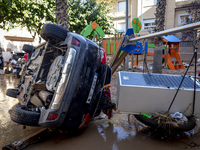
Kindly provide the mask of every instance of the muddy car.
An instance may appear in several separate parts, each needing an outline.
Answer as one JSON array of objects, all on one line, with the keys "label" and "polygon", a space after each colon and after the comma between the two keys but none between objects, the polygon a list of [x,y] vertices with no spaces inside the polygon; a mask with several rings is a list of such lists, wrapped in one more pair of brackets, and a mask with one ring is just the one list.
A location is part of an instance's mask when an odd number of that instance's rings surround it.
[{"label": "muddy car", "polygon": [[90,40],[82,36],[71,32],[59,26],[52,24],[45,24],[42,29],[41,34],[42,38],[47,41],[35,47],[28,45],[24,46],[23,50],[29,53],[30,58],[25,66],[19,83],[16,89],[7,89],[6,95],[13,97],[18,98],[20,105],[16,105],[11,109],[10,114],[12,120],[20,124],[32,126],[41,126],[47,128],[74,129],[81,128],[87,125],[92,118],[98,115],[102,110],[112,106],[107,99],[109,96],[102,94],[104,90],[104,85],[110,84],[111,70],[106,63],[106,58],[105,51],[93,42]]}]

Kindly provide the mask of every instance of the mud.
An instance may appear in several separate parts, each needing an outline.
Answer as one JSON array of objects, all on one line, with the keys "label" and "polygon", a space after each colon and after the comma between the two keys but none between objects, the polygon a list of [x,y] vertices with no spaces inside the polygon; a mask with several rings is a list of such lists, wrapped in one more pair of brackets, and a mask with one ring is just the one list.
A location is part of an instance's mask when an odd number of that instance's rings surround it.
[{"label": "mud", "polygon": [[28,128],[24,130],[22,125],[19,125],[15,123],[10,120],[9,109],[13,108],[11,107],[18,103],[18,101],[17,99],[6,96],[6,89],[9,88],[14,88],[18,83],[18,79],[11,75],[0,75],[0,147],[5,146],[3,145],[9,144],[22,139],[22,138],[27,136],[32,133],[36,132],[39,128],[37,127],[26,127]]},{"label": "mud", "polygon": [[[198,145],[200,145],[200,131],[199,133],[200,124],[198,119],[196,128],[191,131],[180,134],[175,135],[169,135],[165,133],[150,130],[140,123],[132,116],[130,117],[130,121],[128,121],[128,114],[119,114],[118,112],[114,112],[114,114],[111,120],[108,120],[104,114],[101,114],[101,116],[96,118],[90,123],[86,129],[78,133],[69,133],[62,135],[55,135],[55,137],[44,141],[33,144],[26,148],[27,150],[44,149],[52,150],[57,149],[62,150],[66,149],[75,150],[81,150],[85,149],[90,150],[96,149],[94,150],[125,150],[123,149],[130,150],[134,149],[137,150],[153,150],[157,149],[168,150],[181,150],[186,148],[190,148],[199,149]],[[17,99],[11,98],[6,96],[5,93],[7,88],[13,88],[18,82],[16,78],[11,75],[0,76],[0,145],[1,147],[6,144],[12,143],[21,139],[41,129],[42,128],[36,127],[28,127],[24,130],[22,126],[11,121],[9,115],[8,111],[14,104],[18,103]],[[116,72],[112,77],[111,89],[112,99],[114,101],[116,101],[116,91],[118,75]],[[162,71],[165,74],[182,74],[183,76],[185,70],[174,71],[166,70],[166,69]],[[188,75],[193,75],[194,67],[191,67]],[[156,135],[159,133],[159,137]],[[198,69],[200,70],[199,66]]]},{"label": "mud", "polygon": [[198,132],[197,128],[190,132],[186,132],[181,135],[177,135],[178,139],[174,138],[170,138],[163,134],[163,138],[157,138],[153,136],[154,132],[149,132],[149,130],[144,130],[144,127],[138,124],[133,116],[129,125],[128,121],[128,116],[124,114],[118,114],[116,113],[111,120],[106,119],[105,115],[100,119],[98,118],[91,122],[87,128],[83,131],[75,135],[71,134],[67,134],[56,137],[49,140],[34,144],[28,147],[27,150],[42,149],[47,150],[59,149],[82,150],[86,150],[84,149],[91,150],[125,150],[123,149],[130,150],[134,149],[137,150],[153,150],[157,149],[168,150],[181,150],[186,148],[190,148],[194,147],[198,149],[196,145],[200,144],[199,140],[200,136]]}]

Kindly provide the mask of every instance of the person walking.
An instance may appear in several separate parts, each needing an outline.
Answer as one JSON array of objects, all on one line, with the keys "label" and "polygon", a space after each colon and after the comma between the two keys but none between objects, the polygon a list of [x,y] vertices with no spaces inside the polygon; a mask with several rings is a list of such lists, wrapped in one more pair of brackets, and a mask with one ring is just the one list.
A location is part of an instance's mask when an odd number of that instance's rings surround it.
[{"label": "person walking", "polygon": [[4,59],[1,53],[0,55],[0,74],[4,74]]}]

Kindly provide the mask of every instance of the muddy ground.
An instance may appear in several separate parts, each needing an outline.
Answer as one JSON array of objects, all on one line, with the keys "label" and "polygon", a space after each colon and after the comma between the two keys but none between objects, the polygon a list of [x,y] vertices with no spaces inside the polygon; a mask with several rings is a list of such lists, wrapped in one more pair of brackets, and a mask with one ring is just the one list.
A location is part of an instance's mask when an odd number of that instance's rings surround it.
[{"label": "muddy ground", "polygon": [[[168,150],[179,150],[183,149],[188,148],[200,149],[197,145],[200,145],[199,120],[195,129],[189,132],[185,132],[185,133],[174,136],[168,136],[163,134],[158,138],[154,132],[147,130],[143,125],[136,121],[134,117],[132,116],[129,124],[128,119],[128,115],[114,112],[112,119],[108,120],[106,116],[102,114],[100,118],[95,118],[88,126],[86,129],[79,133],[73,134],[56,135],[53,138],[33,144],[26,148],[27,150],[44,149],[52,150],[57,149],[62,150],[66,149],[75,150],[94,150],[92,149],[99,150],[133,150],[131,149],[140,150],[153,150],[157,149]],[[8,97],[5,94],[7,88],[13,88],[19,81],[12,75],[1,75],[0,78],[0,147],[6,144],[12,143],[21,139],[31,134],[36,132],[42,128],[38,127],[28,127],[24,130],[22,126],[15,123],[10,120],[8,111],[13,105],[17,103],[16,99]],[[118,77],[117,71],[112,77],[111,88],[112,100],[116,102],[116,89]],[[167,69],[163,69],[163,74],[179,74],[184,75],[185,69],[173,71]],[[194,76],[194,66],[192,66],[189,71],[187,75]],[[143,71],[138,69],[135,71]],[[197,70],[200,70],[199,66]]]}]

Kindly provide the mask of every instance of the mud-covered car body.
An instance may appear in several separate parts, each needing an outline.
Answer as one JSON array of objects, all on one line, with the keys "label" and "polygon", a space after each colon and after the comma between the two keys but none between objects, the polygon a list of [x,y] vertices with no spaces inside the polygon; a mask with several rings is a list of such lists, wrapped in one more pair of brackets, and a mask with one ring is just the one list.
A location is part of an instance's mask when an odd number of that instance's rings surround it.
[{"label": "mud-covered car body", "polygon": [[[48,128],[63,128],[72,129],[81,128],[82,125],[89,120],[94,117],[97,112],[98,106],[100,101],[103,88],[104,85],[110,83],[110,69],[107,64],[102,64],[102,50],[94,43],[90,40],[84,37],[74,33],[68,32],[65,40],[58,43],[52,43],[49,39],[46,43],[41,44],[34,48],[29,61],[28,61],[21,77],[20,82],[15,90],[16,96],[19,100],[20,104],[25,107],[20,107],[20,111],[27,112],[30,114],[30,120],[32,115],[30,113],[35,113],[35,119],[40,118],[35,123],[23,121],[17,121],[21,119],[15,119],[19,113],[18,108],[13,108],[11,112],[11,119],[16,122],[27,125],[39,125]],[[29,117],[26,115],[25,119]],[[33,121],[34,117],[32,117]]]}]

